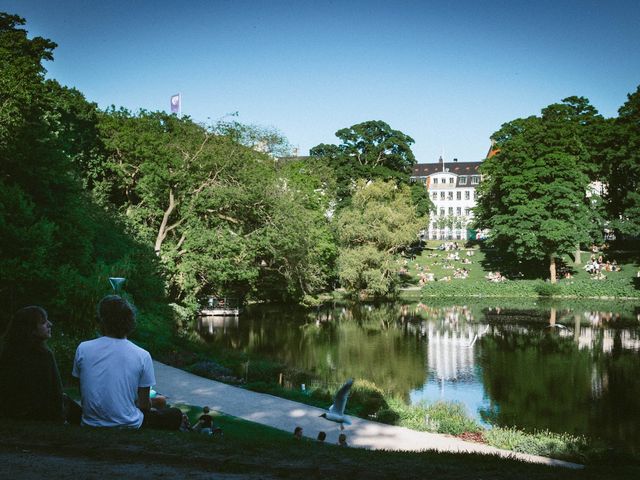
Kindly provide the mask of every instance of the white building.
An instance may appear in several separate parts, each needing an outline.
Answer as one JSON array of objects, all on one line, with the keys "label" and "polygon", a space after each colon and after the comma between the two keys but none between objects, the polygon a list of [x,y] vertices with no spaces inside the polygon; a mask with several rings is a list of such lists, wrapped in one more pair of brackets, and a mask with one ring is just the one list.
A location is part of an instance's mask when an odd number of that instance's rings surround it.
[{"label": "white building", "polygon": [[482,179],[478,169],[482,162],[458,162],[456,158],[451,162],[446,162],[440,157],[438,163],[426,164],[418,164],[414,166],[411,181],[424,184],[432,201],[436,207],[436,211],[431,216],[427,232],[427,239],[465,240],[469,238],[469,226],[473,217],[473,208],[476,204],[477,194],[476,188]]}]

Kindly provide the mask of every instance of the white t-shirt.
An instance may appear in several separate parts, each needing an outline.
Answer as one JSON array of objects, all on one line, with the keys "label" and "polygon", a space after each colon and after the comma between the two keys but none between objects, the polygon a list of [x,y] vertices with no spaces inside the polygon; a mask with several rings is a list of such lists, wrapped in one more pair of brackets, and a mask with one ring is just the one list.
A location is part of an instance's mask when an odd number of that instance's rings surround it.
[{"label": "white t-shirt", "polygon": [[126,339],[118,339],[104,336],[94,340],[83,342],[78,346],[75,356],[72,375],[80,379],[82,402],[82,424],[99,427],[119,427],[140,428],[144,417],[135,404],[139,387],[152,387],[156,382],[150,353]]}]

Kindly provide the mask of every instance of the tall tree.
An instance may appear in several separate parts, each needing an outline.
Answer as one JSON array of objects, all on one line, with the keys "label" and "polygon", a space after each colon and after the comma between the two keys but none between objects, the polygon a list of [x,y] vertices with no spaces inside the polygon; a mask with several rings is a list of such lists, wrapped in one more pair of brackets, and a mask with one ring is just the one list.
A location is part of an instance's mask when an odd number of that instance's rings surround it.
[{"label": "tall tree", "polygon": [[97,208],[82,189],[75,163],[96,142],[95,133],[84,120],[89,119],[94,108],[85,101],[81,95],[44,79],[44,62],[53,59],[54,42],[39,37],[29,38],[22,26],[25,22],[23,18],[0,13],[0,272],[0,319],[5,319],[19,306],[36,303],[45,306],[53,316],[58,317],[63,328],[87,330],[91,328],[95,303],[108,289],[106,278],[110,275],[121,275],[130,279],[139,305],[161,304],[164,298],[162,282],[157,282],[157,271],[154,258],[124,234],[121,225],[102,210]]},{"label": "tall tree", "polygon": [[338,262],[338,273],[341,283],[348,291],[359,294],[363,297],[389,295],[394,293],[397,286],[397,268],[393,254],[415,242],[419,229],[426,223],[424,218],[419,216],[412,202],[410,188],[405,185],[398,187],[394,182],[370,181],[359,180],[356,185],[352,203],[341,211],[338,217],[336,226],[341,247]]},{"label": "tall tree", "polygon": [[327,160],[336,173],[337,187],[337,194],[339,203],[351,197],[357,179],[374,180],[381,180],[408,183],[412,166],[417,162],[410,146],[415,142],[411,137],[397,130],[392,129],[388,124],[382,121],[367,121],[337,131],[336,135],[341,141],[340,145],[321,144],[311,149],[310,154],[314,157],[321,157]]},{"label": "tall tree", "polygon": [[603,169],[606,188],[605,198],[607,211],[613,227],[621,234],[640,237],[640,85],[634,93],[628,95],[627,102],[619,109],[617,118],[612,122],[608,147],[603,156]]},{"label": "tall tree", "polygon": [[485,177],[479,189],[480,193],[476,214],[477,226],[490,229],[489,241],[496,247],[517,256],[520,260],[547,260],[551,282],[556,282],[556,259],[573,252],[577,246],[588,242],[593,218],[590,212],[590,201],[587,197],[590,172],[594,171],[589,146],[585,141],[586,118],[594,119],[595,113],[584,99],[572,97],[559,104],[553,104],[543,110],[541,116],[515,120],[504,125],[492,137],[500,150],[498,154],[486,160],[480,168]]}]

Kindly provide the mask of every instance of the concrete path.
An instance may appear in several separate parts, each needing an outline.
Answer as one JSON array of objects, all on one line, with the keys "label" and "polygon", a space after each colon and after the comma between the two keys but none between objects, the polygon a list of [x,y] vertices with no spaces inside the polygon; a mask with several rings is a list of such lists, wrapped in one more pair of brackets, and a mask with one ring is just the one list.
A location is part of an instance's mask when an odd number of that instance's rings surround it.
[{"label": "concrete path", "polygon": [[[340,432],[339,425],[320,417],[325,410],[270,395],[254,392],[197,376],[179,369],[154,361],[157,390],[169,398],[170,403],[183,403],[192,405],[207,406],[214,410],[292,433],[296,426],[301,426],[306,437],[315,439],[319,431],[326,431],[328,443],[336,443]],[[353,424],[345,429],[349,445],[353,447],[376,449],[410,451],[434,450],[446,452],[495,454],[524,461],[568,468],[582,468],[582,465],[544,457],[513,452],[499,449],[482,444],[464,441],[448,435],[420,432],[401,427],[387,425],[354,417],[349,418]]]}]

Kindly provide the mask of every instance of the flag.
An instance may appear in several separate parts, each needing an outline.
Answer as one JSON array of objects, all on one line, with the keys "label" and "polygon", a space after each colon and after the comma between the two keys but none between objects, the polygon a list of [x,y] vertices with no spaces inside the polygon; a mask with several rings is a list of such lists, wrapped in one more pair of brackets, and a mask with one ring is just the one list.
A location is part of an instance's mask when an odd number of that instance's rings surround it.
[{"label": "flag", "polygon": [[181,112],[181,94],[178,94],[171,96],[171,101],[170,99],[171,107],[171,113],[175,113],[180,114]]}]

